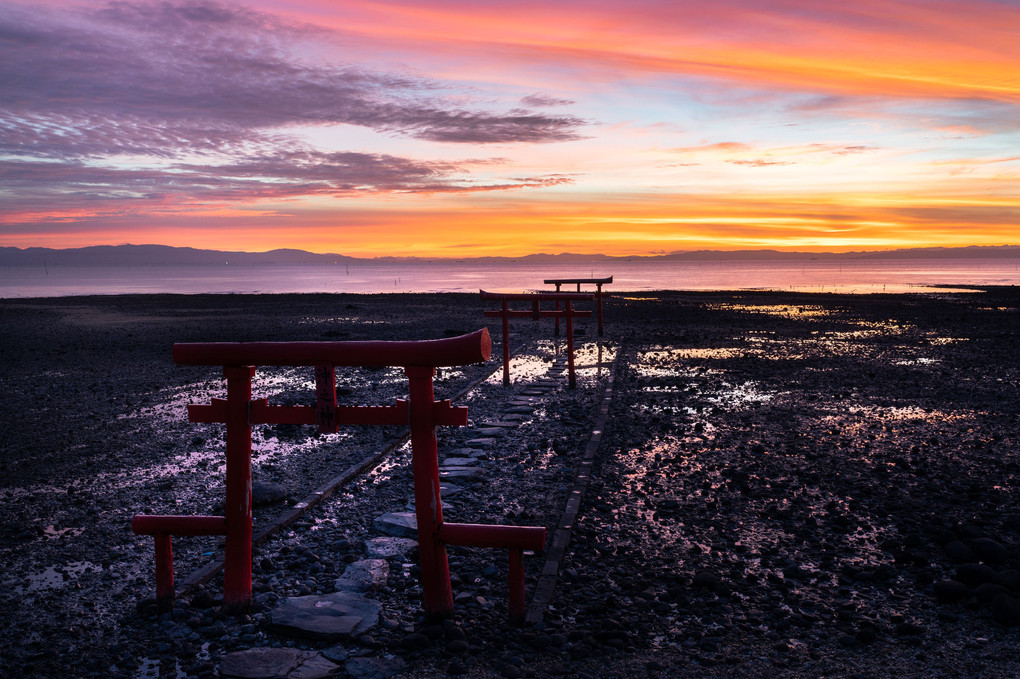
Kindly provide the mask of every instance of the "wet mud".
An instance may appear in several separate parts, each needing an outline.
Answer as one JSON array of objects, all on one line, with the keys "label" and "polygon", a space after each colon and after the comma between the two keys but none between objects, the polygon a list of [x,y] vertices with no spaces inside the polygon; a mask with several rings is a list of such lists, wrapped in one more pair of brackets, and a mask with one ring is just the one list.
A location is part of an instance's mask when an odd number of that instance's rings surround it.
[{"label": "wet mud", "polygon": [[[578,389],[570,390],[555,368],[564,342],[551,336],[552,321],[512,323],[513,385],[505,389],[498,367],[500,331],[471,295],[133,296],[0,301],[0,342],[4,346],[0,547],[3,572],[0,671],[6,676],[216,676],[225,655],[245,648],[285,645],[323,653],[324,643],[278,636],[268,625],[269,610],[284,597],[329,592],[347,564],[362,559],[378,514],[406,510],[412,495],[409,448],[401,445],[377,467],[256,550],[253,609],[238,617],[219,608],[219,578],[182,598],[172,614],[153,606],[152,540],[130,533],[132,514],[214,514],[222,501],[223,441],[218,426],[187,423],[184,405],[224,395],[218,370],[173,366],[169,349],[175,341],[431,339],[490,327],[496,346],[488,365],[439,371],[436,398],[448,398],[481,380],[458,404],[469,406],[470,428],[440,428],[440,452],[468,449],[470,439],[499,420],[512,422],[480,459],[486,475],[445,497],[449,521],[557,526],[609,374],[615,370],[610,418],[553,595],[541,623],[515,628],[506,621],[506,555],[498,550],[450,548],[457,613],[445,627],[424,620],[415,558],[393,556],[387,584],[373,594],[385,611],[380,628],[326,656],[404,662],[404,676],[973,676],[1006,677],[1020,674],[1020,521],[1016,484],[1019,456],[1017,290],[1005,288],[965,293],[853,296],[753,292],[619,294],[606,301],[606,337],[600,341],[589,323],[577,338]],[[386,446],[401,434],[397,427],[352,427],[324,437],[308,427],[259,426],[253,440],[253,478],[284,492],[283,499],[256,509],[256,533],[353,461]],[[337,373],[338,398],[344,404],[389,405],[407,390],[401,370],[344,370]],[[307,403],[315,389],[310,372],[259,370],[253,391],[276,404]],[[221,538],[175,539],[178,580],[218,557]],[[526,556],[529,594],[545,562],[542,552]],[[528,390],[543,381],[558,386],[534,396]]]}]

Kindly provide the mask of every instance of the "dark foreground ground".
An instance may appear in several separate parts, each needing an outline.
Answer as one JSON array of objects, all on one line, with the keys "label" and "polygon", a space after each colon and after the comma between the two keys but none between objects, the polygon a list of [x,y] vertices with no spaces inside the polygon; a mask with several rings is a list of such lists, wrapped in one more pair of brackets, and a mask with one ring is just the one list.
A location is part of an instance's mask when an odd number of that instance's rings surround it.
[{"label": "dark foreground ground", "polygon": [[[267,626],[271,608],[281,597],[327,592],[346,564],[361,558],[374,515],[403,508],[410,486],[406,452],[256,552],[255,606],[246,616],[230,616],[217,606],[219,578],[162,616],[144,600],[152,595],[151,542],[129,532],[134,513],[212,513],[222,493],[216,430],[183,423],[182,403],[220,395],[217,371],[173,366],[169,346],[180,341],[419,339],[456,335],[489,324],[499,353],[499,328],[482,317],[482,302],[465,295],[131,296],[0,301],[0,472],[0,587],[0,675],[42,677],[216,676],[226,654],[254,647],[288,647],[328,654],[338,676],[403,676],[544,677],[788,676],[793,677],[1020,677],[1019,291],[1009,287],[966,294],[849,296],[782,293],[622,293],[607,303],[607,334],[600,347],[589,322],[579,340],[580,386],[543,396],[534,419],[507,435],[486,462],[491,477],[452,499],[451,513],[477,522],[556,526],[615,359],[614,395],[596,466],[543,623],[517,628],[506,623],[504,558],[485,550],[450,550],[458,612],[444,627],[423,622],[415,567],[396,558],[388,582],[372,595],[383,604],[383,624],[371,634],[339,645],[280,636]],[[257,440],[256,477],[286,486],[291,498],[255,516],[263,524],[338,471],[348,457],[383,447],[398,432],[370,427],[336,440],[278,428]],[[510,390],[489,379],[465,401],[477,422],[491,417],[553,361],[550,323],[514,324],[521,375]],[[376,405],[401,394],[400,374],[357,370],[339,381],[344,398]],[[175,540],[179,578],[209,561],[219,548],[214,539]],[[436,393],[445,398],[496,368],[493,362],[439,374]],[[302,399],[286,373],[264,385],[285,401]],[[527,560],[530,590],[543,566],[540,553]],[[459,432],[443,433],[440,447],[462,445]]]}]

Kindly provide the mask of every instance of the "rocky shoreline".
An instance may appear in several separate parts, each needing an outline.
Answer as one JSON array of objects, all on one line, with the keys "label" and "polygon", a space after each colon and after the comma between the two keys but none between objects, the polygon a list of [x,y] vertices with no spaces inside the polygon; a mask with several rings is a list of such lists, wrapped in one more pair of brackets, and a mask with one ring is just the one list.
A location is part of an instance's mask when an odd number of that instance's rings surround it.
[{"label": "rocky shoreline", "polygon": [[[760,292],[619,294],[606,302],[607,336],[599,342],[590,323],[578,340],[579,388],[567,390],[550,323],[514,322],[515,383],[503,388],[495,363],[439,372],[435,392],[443,399],[483,380],[460,404],[469,407],[470,427],[440,430],[440,457],[450,459],[449,520],[558,527],[611,374],[615,383],[595,466],[542,620],[518,628],[507,622],[505,551],[450,548],[457,612],[443,624],[424,620],[414,552],[381,550],[379,516],[410,508],[409,452],[400,447],[371,472],[256,549],[254,607],[244,616],[229,615],[218,606],[219,578],[183,598],[171,614],[152,606],[151,540],[129,532],[135,513],[209,513],[222,498],[221,447],[215,427],[184,422],[182,405],[220,395],[217,371],[173,366],[169,345],[185,341],[424,339],[462,334],[487,325],[499,341],[499,327],[482,316],[483,303],[472,295],[128,296],[0,301],[5,403],[2,426],[3,575],[0,670],[5,676],[398,676],[543,677],[803,676],[1004,677],[1020,675],[1020,513],[1018,509],[1018,290],[993,288],[966,294],[842,296]],[[258,434],[254,477],[283,493],[256,513],[256,533],[352,461],[400,436],[396,427],[360,427],[333,437],[279,425]],[[323,597],[350,591],[379,606],[372,628],[325,639],[284,630],[278,608],[303,597]],[[387,404],[406,387],[398,371],[338,373],[338,393],[352,403]],[[207,564],[220,548],[216,538],[175,540],[178,578]],[[257,383],[276,403],[302,402],[307,378],[282,370]],[[545,553],[525,557],[530,597],[545,566]],[[256,675],[244,659],[277,672]]]}]

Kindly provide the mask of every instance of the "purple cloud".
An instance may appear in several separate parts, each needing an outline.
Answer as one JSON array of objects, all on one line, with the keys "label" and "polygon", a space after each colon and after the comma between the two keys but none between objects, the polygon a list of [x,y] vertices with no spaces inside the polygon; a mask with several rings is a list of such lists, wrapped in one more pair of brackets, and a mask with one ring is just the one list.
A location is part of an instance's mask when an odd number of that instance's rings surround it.
[{"label": "purple cloud", "polygon": [[[267,14],[201,0],[153,4],[114,3],[90,13],[64,15],[9,6],[0,17],[4,38],[0,45],[0,89],[4,127],[20,127],[17,144],[5,143],[3,151],[87,155],[132,148],[135,138],[141,149],[164,155],[166,141],[197,142],[199,148],[229,148],[232,141],[288,125],[345,123],[428,140],[469,143],[545,142],[576,138],[583,121],[573,116],[552,116],[536,113],[472,111],[421,94],[439,86],[427,80],[299,60],[292,52],[323,31],[283,23]],[[75,131],[65,148],[55,144],[56,138],[40,127],[40,119]],[[110,124],[116,125],[121,137],[129,135],[133,141],[110,141]],[[170,128],[169,132],[152,131],[153,126]]]},{"label": "purple cloud", "polygon": [[[316,194],[346,195],[354,192],[487,190],[548,184],[534,180],[497,182],[487,186],[464,179],[475,160],[457,164],[426,163],[382,154],[319,152],[296,140],[286,129],[299,126],[345,124],[423,140],[468,144],[552,142],[577,138],[584,121],[572,116],[554,116],[516,108],[505,111],[469,110],[437,93],[442,84],[425,79],[312,61],[295,56],[332,35],[323,29],[286,22],[272,15],[207,0],[154,3],[114,2],[100,8],[58,11],[15,5],[0,5],[0,159],[0,177],[6,187],[19,187],[7,209],[23,209],[35,199],[54,208],[53,200],[152,200],[174,195],[183,201]],[[117,156],[138,156],[159,169],[124,168],[114,162]]]}]

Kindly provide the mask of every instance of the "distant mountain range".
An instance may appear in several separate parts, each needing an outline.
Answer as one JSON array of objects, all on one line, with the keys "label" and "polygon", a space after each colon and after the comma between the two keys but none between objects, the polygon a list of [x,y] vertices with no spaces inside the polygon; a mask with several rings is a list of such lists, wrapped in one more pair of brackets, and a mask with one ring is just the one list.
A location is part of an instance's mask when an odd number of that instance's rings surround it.
[{"label": "distant mountain range", "polygon": [[676,252],[660,255],[619,257],[615,256],[571,253],[549,254],[541,253],[518,257],[488,257],[447,259],[412,257],[357,258],[339,254],[320,254],[294,249],[280,249],[263,252],[244,252],[209,250],[158,245],[96,246],[67,249],[0,247],[0,266],[183,266],[341,264],[425,264],[430,262],[497,263],[535,263],[554,262],[675,261],[764,260],[781,261],[886,259],[981,258],[1020,258],[1020,245],[995,246],[943,247],[837,253],[786,252],[772,250],[750,250],[728,251],[706,250]]}]

